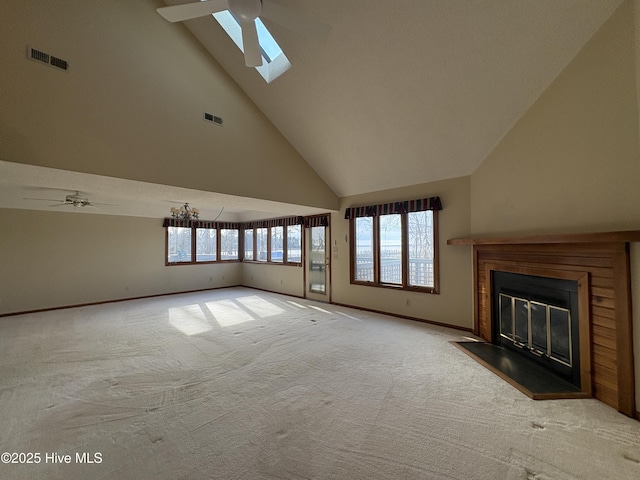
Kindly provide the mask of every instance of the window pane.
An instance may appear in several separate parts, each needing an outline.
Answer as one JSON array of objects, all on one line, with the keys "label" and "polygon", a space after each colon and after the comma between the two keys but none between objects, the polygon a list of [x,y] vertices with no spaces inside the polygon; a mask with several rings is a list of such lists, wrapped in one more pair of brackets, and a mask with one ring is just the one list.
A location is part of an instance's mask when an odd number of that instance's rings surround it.
[{"label": "window pane", "polygon": [[271,236],[271,262],[283,262],[283,244],[284,226],[276,226],[270,228]]},{"label": "window pane", "polygon": [[301,263],[301,225],[291,225],[287,227],[287,262],[294,263]]},{"label": "window pane", "polygon": [[309,291],[317,293],[326,294],[326,248],[325,244],[326,238],[326,227],[321,226],[310,228],[309,247],[309,274],[308,278],[309,286]]},{"label": "window pane", "polygon": [[408,246],[409,268],[408,283],[412,286],[435,287],[434,274],[434,244],[433,211],[423,211],[421,212],[412,212],[408,214]]},{"label": "window pane", "polygon": [[238,249],[238,229],[221,229],[221,250],[220,254],[221,256],[221,260],[236,260],[239,258]]},{"label": "window pane", "polygon": [[355,219],[355,280],[373,282],[374,278],[373,234],[373,217],[360,217]]},{"label": "window pane", "polygon": [[396,214],[390,215],[383,215],[379,217],[379,231],[380,257],[380,283],[402,284],[402,246],[401,223],[401,215]]},{"label": "window pane", "polygon": [[257,228],[256,233],[258,261],[267,261],[267,228]]},{"label": "window pane", "polygon": [[192,262],[191,253],[191,228],[177,227],[168,227],[168,254],[167,259],[169,263],[188,262]]},{"label": "window pane", "polygon": [[196,228],[196,261],[201,262],[216,261],[217,252],[216,245],[217,247],[216,229]]},{"label": "window pane", "polygon": [[254,260],[253,239],[253,229],[246,229],[244,232],[244,260]]}]

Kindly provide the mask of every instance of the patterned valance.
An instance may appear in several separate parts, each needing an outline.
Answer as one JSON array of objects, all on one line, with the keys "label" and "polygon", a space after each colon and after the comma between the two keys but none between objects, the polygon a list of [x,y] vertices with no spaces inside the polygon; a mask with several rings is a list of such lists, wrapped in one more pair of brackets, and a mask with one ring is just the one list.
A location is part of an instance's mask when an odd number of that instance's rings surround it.
[{"label": "patterned valance", "polygon": [[300,225],[304,223],[304,218],[301,216],[293,216],[291,217],[284,217],[265,220],[261,220],[243,223],[241,225],[242,228],[264,228],[278,226]]},{"label": "patterned valance", "polygon": [[240,223],[234,222],[219,222],[200,220],[183,220],[171,218],[165,218],[163,222],[163,227],[207,228],[210,229],[238,229],[263,228],[279,226],[302,225],[306,227],[325,226],[329,226],[329,216],[326,215],[308,217],[298,216],[284,217]]},{"label": "patterned valance", "polygon": [[441,202],[439,197],[431,197],[427,198],[367,206],[347,208],[345,212],[345,219],[385,215],[390,214],[398,214],[412,212],[431,210],[442,210]]},{"label": "patterned valance", "polygon": [[194,225],[192,220],[183,220],[172,218],[165,218],[163,222],[163,227],[179,227],[190,228]]},{"label": "patterned valance", "polygon": [[329,215],[320,215],[318,216],[306,217],[304,220],[304,226],[308,228],[315,227],[325,226],[329,226]]},{"label": "patterned valance", "polygon": [[241,224],[236,222],[220,222],[201,220],[183,220],[171,218],[165,218],[163,222],[163,227],[176,227],[195,228],[218,229],[236,229],[240,228]]}]

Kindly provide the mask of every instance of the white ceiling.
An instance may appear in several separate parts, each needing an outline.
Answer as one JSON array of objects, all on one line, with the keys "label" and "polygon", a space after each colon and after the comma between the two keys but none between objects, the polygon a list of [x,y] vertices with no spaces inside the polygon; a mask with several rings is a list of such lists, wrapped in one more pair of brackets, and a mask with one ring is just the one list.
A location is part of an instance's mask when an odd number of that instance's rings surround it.
[{"label": "white ceiling", "polygon": [[[326,212],[315,208],[196,190],[62,170],[0,161],[0,205],[5,208],[132,216],[154,218],[161,218],[169,216],[171,207],[179,207],[185,202],[199,209],[201,218],[214,219],[219,216],[218,221],[245,221],[291,215],[310,215]],[[78,191],[94,204],[109,204],[75,208],[71,205],[51,206],[63,201],[67,195],[74,193]]]},{"label": "white ceiling", "polygon": [[[294,66],[269,85],[254,69],[245,67],[242,54],[212,17],[205,17],[175,25],[171,28],[188,28],[339,197],[429,182],[471,174],[623,0],[264,0],[288,8],[303,28],[290,29],[263,19]],[[150,217],[166,217],[170,207],[188,201],[203,212],[203,218],[212,218],[225,208],[221,220],[242,220],[320,213],[317,209],[260,200],[4,162],[0,160],[0,207],[67,210],[74,207],[49,207],[50,202],[23,198],[63,199],[75,189],[88,195],[91,202],[116,204],[99,208],[77,209],[85,212]],[[307,22],[317,22],[325,28],[306,30]],[[187,3],[192,0],[166,0],[166,4]],[[149,0],[155,7],[164,4],[159,0]],[[150,15],[160,15],[150,8]]]},{"label": "white ceiling", "polygon": [[[265,0],[288,8],[302,21],[318,21],[327,25],[326,35],[308,34],[263,19],[293,65],[289,71],[268,85],[256,71],[245,66],[240,52],[211,16],[184,22],[203,44],[339,197],[470,175],[510,129],[620,4],[621,0]],[[167,4],[190,3],[183,0],[167,0]]]}]

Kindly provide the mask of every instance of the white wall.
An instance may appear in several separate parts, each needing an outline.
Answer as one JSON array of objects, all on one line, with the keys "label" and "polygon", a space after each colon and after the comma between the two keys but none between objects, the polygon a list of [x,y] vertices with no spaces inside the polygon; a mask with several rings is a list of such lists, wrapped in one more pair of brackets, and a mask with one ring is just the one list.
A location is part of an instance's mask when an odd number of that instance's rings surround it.
[{"label": "white wall", "polygon": [[303,267],[271,264],[249,263],[242,263],[242,285],[246,286],[300,297],[304,297],[304,272]]},{"label": "white wall", "polygon": [[3,226],[0,240],[0,314],[185,291],[237,285],[242,283],[241,265],[237,263],[204,265],[165,266],[165,233],[161,219],[151,219],[75,213],[61,213],[21,210],[0,209],[0,222]]}]

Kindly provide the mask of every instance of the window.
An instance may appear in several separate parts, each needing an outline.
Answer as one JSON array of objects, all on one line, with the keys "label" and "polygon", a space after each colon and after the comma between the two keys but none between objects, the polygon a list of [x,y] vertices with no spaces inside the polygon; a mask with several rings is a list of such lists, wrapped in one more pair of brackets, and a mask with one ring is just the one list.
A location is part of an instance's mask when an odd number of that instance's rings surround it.
[{"label": "window", "polygon": [[434,211],[423,211],[421,212],[411,212],[407,214],[408,224],[408,254],[409,268],[408,281],[410,286],[419,287],[433,287],[435,283],[434,269],[435,259],[434,226]]},{"label": "window", "polygon": [[[358,284],[438,293],[437,222],[437,215],[441,207],[438,196],[422,201],[402,202],[377,206],[348,209],[345,217],[350,219],[351,272],[351,283]],[[434,209],[423,209],[426,204]]]},{"label": "window", "polygon": [[268,227],[258,226],[244,229],[244,261],[256,261],[270,263],[301,266],[302,260],[302,238],[303,234],[301,217],[291,217],[255,222],[259,225],[272,224]]},{"label": "window", "polygon": [[167,227],[167,263],[190,263],[192,260],[192,240],[191,236],[192,230],[191,228],[177,227]]},{"label": "window", "polygon": [[287,238],[286,261],[289,263],[301,263],[302,259],[301,249],[302,247],[301,240],[302,236],[301,229],[301,225],[288,225],[287,228]]},{"label": "window", "polygon": [[[256,23],[258,38],[262,53],[263,65],[255,68],[268,84],[290,68],[291,64],[275,40],[261,20],[257,18]],[[214,12],[213,16],[241,51],[244,52],[242,40],[242,32],[239,21],[232,15],[230,11],[227,10],[215,13]]]},{"label": "window", "polygon": [[[209,263],[224,260],[239,261],[239,232],[238,228],[216,228],[217,224],[213,222],[193,222],[193,226],[182,226],[192,222],[176,222],[170,219],[165,219],[166,235],[166,265],[186,264]],[[232,224],[223,224],[228,227]],[[177,223],[181,226],[173,226]]]},{"label": "window", "polygon": [[220,233],[221,241],[221,260],[239,260],[239,237],[237,229],[221,229]]},{"label": "window", "polygon": [[254,253],[253,228],[244,230],[244,260],[250,260],[248,261],[254,260]]},{"label": "window", "polygon": [[271,255],[270,260],[271,262],[282,263],[284,260],[284,249],[283,226],[275,226],[270,228],[271,234],[271,246],[270,251]]},{"label": "window", "polygon": [[303,236],[302,217],[288,217],[240,224],[228,222],[194,221],[182,221],[166,217],[163,225],[166,229],[166,265],[177,265],[237,261],[246,261],[302,266],[303,248],[302,240]]},{"label": "window", "polygon": [[380,278],[380,283],[384,283],[401,285],[403,272],[402,263],[403,242],[402,237],[402,217],[398,214],[386,215],[379,217],[378,226],[379,243],[380,247],[379,252]]},{"label": "window", "polygon": [[196,228],[196,262],[209,262],[216,261],[217,257],[217,229],[200,228]]},{"label": "window", "polygon": [[267,228],[256,228],[255,232],[256,238],[257,260],[266,262],[267,260]]},{"label": "window", "polygon": [[373,251],[374,247],[373,234],[373,217],[360,217],[355,219],[355,235],[352,236],[355,240],[354,260],[355,266],[355,275],[354,279],[359,281],[374,282],[374,262]]}]

